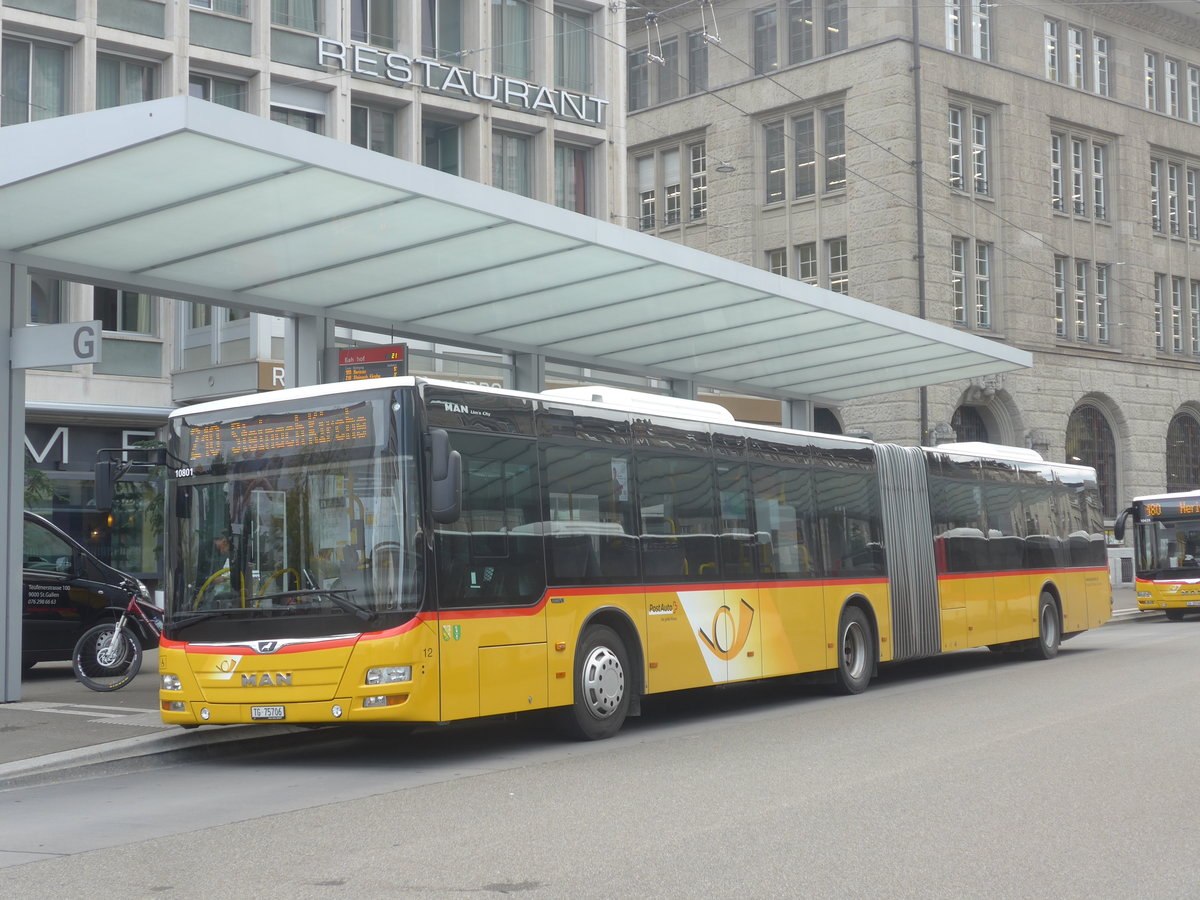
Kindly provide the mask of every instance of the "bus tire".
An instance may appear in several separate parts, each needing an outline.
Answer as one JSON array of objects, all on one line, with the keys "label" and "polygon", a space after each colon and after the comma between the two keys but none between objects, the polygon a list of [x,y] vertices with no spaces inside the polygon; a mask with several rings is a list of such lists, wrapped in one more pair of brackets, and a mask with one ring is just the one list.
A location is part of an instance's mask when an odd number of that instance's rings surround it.
[{"label": "bus tire", "polygon": [[1181,621],[1184,616],[1184,609],[1165,609],[1164,612],[1165,617],[1170,621]]},{"label": "bus tire", "polygon": [[613,736],[620,730],[630,707],[632,684],[628,653],[619,635],[606,625],[591,626],[583,633],[575,655],[574,674],[574,702],[564,709],[562,723],[568,736],[580,740],[598,740]]},{"label": "bus tire", "polygon": [[874,640],[872,630],[866,616],[861,609],[851,606],[844,609],[839,622],[837,640],[839,659],[834,681],[836,692],[843,694],[857,694],[863,692],[869,684],[874,671]]},{"label": "bus tire", "polygon": [[1025,651],[1025,658],[1032,660],[1048,660],[1057,656],[1061,639],[1061,622],[1056,602],[1049,592],[1043,591],[1040,596],[1038,618],[1038,637],[1033,640]]}]

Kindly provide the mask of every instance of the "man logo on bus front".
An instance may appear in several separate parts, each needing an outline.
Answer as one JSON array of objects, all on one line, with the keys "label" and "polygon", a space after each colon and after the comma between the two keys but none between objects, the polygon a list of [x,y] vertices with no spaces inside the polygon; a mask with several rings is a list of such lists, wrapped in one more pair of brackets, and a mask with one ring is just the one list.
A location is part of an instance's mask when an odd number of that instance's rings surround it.
[{"label": "man logo on bus front", "polygon": [[258,641],[256,647],[258,654],[269,654],[274,653],[280,646],[280,641]]}]

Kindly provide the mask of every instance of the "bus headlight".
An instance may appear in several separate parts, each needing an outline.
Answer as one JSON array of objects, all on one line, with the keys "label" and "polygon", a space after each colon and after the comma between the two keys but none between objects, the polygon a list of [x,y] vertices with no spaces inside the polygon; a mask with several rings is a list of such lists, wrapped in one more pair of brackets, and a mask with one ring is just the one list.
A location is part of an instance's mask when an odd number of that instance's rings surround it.
[{"label": "bus headlight", "polygon": [[161,689],[165,691],[178,691],[182,690],[181,680],[177,675],[169,674],[163,674],[161,677]]},{"label": "bus headlight", "polygon": [[411,681],[411,666],[390,666],[369,669],[366,676],[366,684],[371,685],[391,684]]}]

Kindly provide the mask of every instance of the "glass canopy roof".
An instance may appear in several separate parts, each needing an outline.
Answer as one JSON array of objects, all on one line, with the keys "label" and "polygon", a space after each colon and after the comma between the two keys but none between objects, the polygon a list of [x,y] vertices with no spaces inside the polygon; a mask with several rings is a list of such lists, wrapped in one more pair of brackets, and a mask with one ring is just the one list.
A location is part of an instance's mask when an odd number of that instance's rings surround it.
[{"label": "glass canopy roof", "polygon": [[191,98],[179,97],[9,127],[0,134],[0,259],[62,277],[279,315],[319,315],[350,325],[469,346],[540,353],[566,362],[698,382],[712,387],[834,404],[871,395],[1031,366],[1030,353],[519,196]]}]

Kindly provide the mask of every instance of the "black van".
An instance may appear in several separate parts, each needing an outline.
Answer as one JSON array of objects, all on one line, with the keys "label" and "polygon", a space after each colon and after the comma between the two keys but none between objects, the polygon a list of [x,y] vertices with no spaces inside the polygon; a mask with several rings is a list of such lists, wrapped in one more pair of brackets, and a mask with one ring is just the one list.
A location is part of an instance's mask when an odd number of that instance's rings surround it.
[{"label": "black van", "polygon": [[149,593],[142,582],[104,563],[54,524],[27,510],[24,514],[23,543],[23,612],[22,667],[27,670],[40,661],[70,660],[78,638],[93,625],[107,619],[115,620],[133,593],[149,603]]}]

